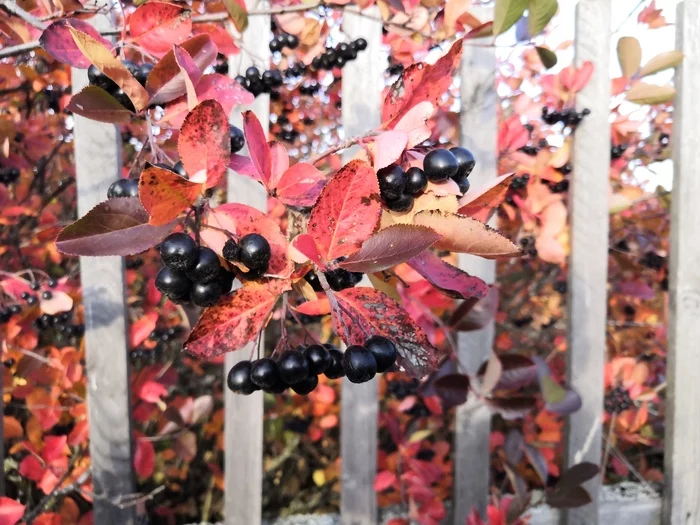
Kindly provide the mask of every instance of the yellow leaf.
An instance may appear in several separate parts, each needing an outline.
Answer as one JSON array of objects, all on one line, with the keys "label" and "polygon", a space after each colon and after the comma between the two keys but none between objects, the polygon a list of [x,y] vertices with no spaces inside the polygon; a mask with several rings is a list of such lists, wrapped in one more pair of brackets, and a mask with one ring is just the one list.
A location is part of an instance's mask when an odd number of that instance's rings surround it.
[{"label": "yellow leaf", "polygon": [[415,432],[410,436],[409,441],[410,443],[414,443],[422,441],[426,439],[432,434],[432,430],[428,429],[422,429],[424,430],[419,430]]},{"label": "yellow leaf", "polygon": [[642,77],[662,71],[666,69],[679,66],[683,60],[683,55],[680,51],[672,50],[673,51],[664,52],[657,55],[648,61],[639,72],[640,77]]},{"label": "yellow leaf", "polygon": [[628,101],[638,104],[643,105],[647,104],[652,105],[670,102],[674,98],[676,91],[672,86],[664,86],[648,84],[643,82],[636,82],[629,90],[626,96]]},{"label": "yellow leaf", "polygon": [[642,53],[641,46],[637,38],[631,37],[623,37],[618,40],[617,51],[618,59],[623,75],[628,78],[632,77],[640,68]]},{"label": "yellow leaf", "polygon": [[248,14],[245,6],[240,3],[235,0],[224,0],[224,4],[228,13],[236,28],[241,34],[248,27]]}]

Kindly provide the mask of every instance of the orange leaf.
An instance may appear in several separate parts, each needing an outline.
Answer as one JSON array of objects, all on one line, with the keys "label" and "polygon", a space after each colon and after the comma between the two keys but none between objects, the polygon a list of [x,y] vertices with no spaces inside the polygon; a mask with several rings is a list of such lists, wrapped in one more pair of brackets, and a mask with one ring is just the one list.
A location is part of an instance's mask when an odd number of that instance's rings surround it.
[{"label": "orange leaf", "polygon": [[203,184],[192,182],[172,171],[154,166],[150,166],[142,172],[139,181],[139,197],[149,216],[149,224],[154,226],[165,225],[177,218],[179,214],[193,204],[203,188]]}]

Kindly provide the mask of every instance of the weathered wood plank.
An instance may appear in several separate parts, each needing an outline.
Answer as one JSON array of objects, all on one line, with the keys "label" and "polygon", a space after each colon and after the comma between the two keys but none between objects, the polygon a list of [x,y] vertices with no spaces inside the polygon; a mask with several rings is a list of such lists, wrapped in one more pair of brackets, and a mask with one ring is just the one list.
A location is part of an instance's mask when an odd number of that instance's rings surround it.
[{"label": "weathered wood plank", "polygon": [[671,214],[670,293],[669,337],[667,372],[668,378],[666,416],[665,464],[664,523],[672,525],[695,523],[700,522],[700,450],[697,445],[700,441],[700,404],[696,401],[700,395],[700,384],[697,380],[697,372],[700,368],[700,354],[697,349],[700,331],[700,247],[695,239],[700,228],[700,215],[697,210],[700,199],[700,181],[698,174],[700,167],[700,107],[695,99],[700,88],[700,1],[686,0],[678,6],[676,23],[677,48],[685,54],[683,64],[676,71],[675,83],[678,93],[675,105],[672,140],[674,168],[673,194]]},{"label": "weathered wood plank", "polygon": [[[461,64],[461,83],[460,144],[473,152],[478,163],[470,177],[471,186],[477,187],[487,183],[497,177],[497,139],[498,129],[496,79],[497,60],[494,47],[465,46]],[[489,442],[491,414],[486,406],[473,398],[456,410],[454,462],[454,500],[453,521],[454,525],[463,525],[473,505],[483,516],[488,502],[490,470],[489,465]],[[471,375],[475,373],[483,361],[487,359],[492,350],[495,328],[491,323],[481,330],[457,334],[459,360]],[[460,268],[483,279],[488,283],[493,283],[496,275],[495,262],[474,256],[460,255],[459,262]],[[486,19],[490,18],[492,10],[480,13]]]},{"label": "weathered wood plank", "polygon": [[[95,493],[105,497],[95,498],[94,507],[95,522],[106,525],[136,524],[137,513],[134,506],[122,510],[109,501],[136,492],[132,458],[132,431],[125,296],[124,265],[122,257],[80,257],[80,274],[85,312],[85,326],[87,393],[92,478]],[[119,129],[113,125],[99,123],[75,115],[75,153],[78,199],[78,214],[82,216],[105,198],[110,184],[121,177],[121,137]],[[75,93],[87,84],[87,71],[73,69],[72,84]]]},{"label": "weathered wood plank", "polygon": [[[377,506],[376,493],[373,488],[377,465],[378,391],[378,378],[360,385],[350,383],[347,379],[343,380],[341,416],[341,456],[342,460],[341,521],[342,525],[375,525],[377,521]],[[343,30],[352,39],[362,37],[368,41],[368,48],[344,67],[342,83],[342,122],[346,138],[362,134],[381,123],[381,94],[384,83],[384,71],[387,59],[381,51],[382,24],[346,10],[343,21]],[[366,11],[376,16],[380,13],[375,7]],[[358,286],[370,286],[366,280]]]},{"label": "weathered wood plank", "polygon": [[[225,498],[224,521],[225,525],[247,525],[261,523],[262,509],[263,445],[263,394],[260,390],[249,396],[242,396],[233,393],[225,387]],[[268,67],[269,53],[268,43],[271,31],[269,16],[250,17],[250,24],[243,36],[243,45],[253,56],[265,62],[255,61],[258,67]],[[254,181],[230,172],[228,180],[228,202],[240,202],[265,211],[267,198],[264,188]],[[242,127],[241,111],[252,109],[266,131],[269,126],[269,95],[261,95],[248,107],[240,107],[235,109],[230,121],[235,125]],[[234,77],[253,64],[250,54],[243,53],[229,60],[230,75]],[[227,354],[225,359],[224,374],[239,361],[249,359],[253,344],[237,352]]]},{"label": "weathered wood plank", "polygon": [[[569,384],[583,397],[583,407],[567,418],[565,441],[564,469],[582,461],[601,464],[601,424],[604,392],[603,373],[606,356],[607,277],[609,217],[606,203],[609,192],[610,146],[610,126],[608,121],[610,98],[610,78],[609,74],[611,5],[609,0],[582,0],[576,8],[576,63],[579,67],[584,61],[592,61],[596,69],[589,83],[576,97],[577,110],[589,108],[591,113],[578,128],[574,140],[574,162],[569,203],[571,222],[570,230],[571,244],[568,281],[568,341],[567,364]],[[593,497],[593,502],[585,507],[562,513],[563,522],[569,525],[592,525],[599,522],[599,479],[595,478],[586,486]]]},{"label": "weathered wood plank", "polygon": [[[601,498],[610,497],[609,501],[603,498],[599,505],[600,513],[600,523],[604,525],[659,525],[669,522],[661,520],[662,508],[661,498],[641,498],[630,501],[616,493],[614,487],[603,487]],[[556,525],[560,522],[561,511],[544,505],[535,507],[529,514],[531,525]],[[633,488],[628,486],[627,489]]]}]

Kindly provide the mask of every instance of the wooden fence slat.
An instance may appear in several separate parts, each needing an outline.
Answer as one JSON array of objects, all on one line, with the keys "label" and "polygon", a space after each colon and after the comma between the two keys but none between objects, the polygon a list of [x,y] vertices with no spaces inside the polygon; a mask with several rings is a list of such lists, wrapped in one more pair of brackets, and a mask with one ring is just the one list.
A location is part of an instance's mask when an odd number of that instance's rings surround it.
[{"label": "wooden fence slat", "polygon": [[[132,458],[132,433],[124,270],[124,263],[122,257],[80,257],[80,274],[85,315],[85,336],[88,414],[90,437],[91,475],[96,497],[94,503],[94,520],[101,525],[114,525],[135,524],[137,517],[135,505],[121,510],[110,501],[135,492],[135,481]],[[74,114],[75,157],[79,216],[83,215],[100,202],[105,200],[109,185],[121,177],[121,135],[118,127],[89,120]],[[87,84],[87,71],[72,69],[72,86],[75,94]]]},{"label": "wooden fence slat", "polygon": [[[568,287],[568,337],[567,372],[570,385],[581,395],[583,402],[582,408],[567,418],[565,441],[564,469],[583,461],[601,464],[601,428],[604,392],[603,374],[606,356],[607,286],[609,214],[607,203],[609,192],[610,142],[609,106],[610,102],[610,46],[611,0],[581,0],[577,6],[576,17],[575,60],[578,67],[585,61],[593,61],[595,70],[587,86],[576,95],[577,110],[590,109],[591,113],[578,128],[574,138],[574,170],[572,174],[569,204],[571,221]],[[599,497],[600,481],[597,477],[586,485],[594,500],[591,504],[562,513],[563,522],[569,525],[580,524],[593,525],[599,522]]]},{"label": "wooden fence slat", "polygon": [[[497,163],[498,150],[497,139],[498,129],[496,81],[497,60],[494,47],[465,46],[461,64],[461,83],[460,144],[473,152],[478,163],[470,177],[471,187],[478,187],[491,181],[498,176]],[[463,525],[473,505],[484,515],[488,501],[490,472],[489,443],[491,416],[490,410],[473,396],[465,405],[458,407],[456,413],[454,463],[454,495],[453,524]],[[474,374],[492,352],[495,327],[491,322],[481,330],[459,333],[457,338],[459,359],[469,374]],[[478,257],[461,254],[459,258],[460,268],[491,283],[495,280],[495,262]],[[490,11],[482,14],[487,19],[491,16]]]},{"label": "wooden fence slat", "polygon": [[[263,391],[258,391],[248,396],[241,396],[230,391],[224,384],[225,394],[225,472],[225,495],[224,524],[229,525],[252,525],[261,523],[262,513],[263,441]],[[241,54],[229,59],[229,75],[234,77],[238,74],[244,74],[246,68],[254,64],[260,69],[267,68],[270,54],[268,45],[271,33],[270,16],[256,16],[249,19],[249,26],[243,34],[243,49]],[[243,203],[266,211],[267,196],[263,187],[251,179],[229,172],[227,193],[229,201]],[[247,109],[253,110],[267,133],[269,126],[269,95],[262,94],[248,107],[236,107],[230,121],[238,127],[242,127],[241,112]],[[229,353],[225,356],[224,377],[236,363],[249,359],[254,344],[250,344],[240,351]]]},{"label": "wooden fence slat", "polygon": [[[378,378],[360,385],[343,380],[341,413],[341,456],[342,460],[341,511],[341,525],[375,525],[377,521],[377,503],[374,482],[377,466],[378,390]],[[346,9],[343,21],[343,31],[351,38],[364,37],[368,43],[367,49],[359,53],[357,59],[346,64],[343,70],[342,85],[342,123],[346,138],[359,135],[381,124],[381,95],[384,85],[385,55],[381,52],[382,24]],[[374,7],[365,11],[375,17],[379,16],[378,8]],[[365,281],[358,286],[371,286]],[[346,155],[346,161],[352,156]]]},{"label": "wooden fence slat", "polygon": [[700,107],[695,99],[700,87],[700,1],[686,0],[677,7],[676,30],[677,48],[684,53],[683,63],[676,71],[675,85],[678,92],[675,104],[672,139],[674,169],[673,192],[671,211],[670,294],[670,311],[668,329],[668,342],[665,461],[664,523],[671,525],[698,523],[700,519],[700,505],[697,500],[700,493],[700,451],[697,445],[700,441],[700,384],[696,378],[700,367],[700,354],[697,347],[700,335],[700,247],[695,240],[700,229],[700,215],[697,208],[700,201],[700,159],[697,154],[700,149]]}]

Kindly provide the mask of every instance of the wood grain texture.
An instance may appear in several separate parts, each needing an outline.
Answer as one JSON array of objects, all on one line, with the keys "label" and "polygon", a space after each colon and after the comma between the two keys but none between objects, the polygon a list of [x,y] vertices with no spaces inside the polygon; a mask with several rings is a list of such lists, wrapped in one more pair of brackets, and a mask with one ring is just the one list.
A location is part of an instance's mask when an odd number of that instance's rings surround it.
[{"label": "wood grain texture", "polygon": [[[124,263],[122,257],[80,257],[80,273],[85,313],[85,328],[87,395],[92,475],[95,493],[104,497],[94,499],[94,522],[106,525],[136,524],[136,510],[134,506],[120,510],[114,503],[121,497],[136,492],[132,458],[132,434],[124,271]],[[121,135],[119,129],[113,125],[95,122],[74,114],[75,154],[78,200],[78,214],[82,216],[98,203],[105,200],[109,185],[121,176]],[[75,93],[88,83],[86,71],[74,69],[72,73],[73,87]]]},{"label": "wood grain texture", "polygon": [[677,48],[684,53],[683,64],[676,71],[675,85],[678,91],[675,104],[673,128],[673,149],[674,175],[671,214],[670,292],[669,338],[667,371],[668,377],[666,416],[665,462],[664,524],[683,525],[700,522],[700,413],[700,405],[697,401],[700,391],[697,374],[700,369],[700,354],[697,348],[700,331],[700,247],[695,239],[700,228],[700,215],[697,209],[700,199],[699,158],[700,142],[700,107],[695,99],[700,88],[700,0],[686,0],[677,7]]},{"label": "wood grain texture", "polygon": [[[470,177],[471,187],[478,187],[496,178],[498,150],[497,141],[498,129],[496,79],[497,62],[494,48],[470,46],[464,46],[461,68],[460,145],[472,150],[477,162],[476,167]],[[457,408],[456,413],[454,453],[454,499],[453,524],[463,525],[472,507],[476,507],[483,516],[488,503],[490,471],[489,464],[489,442],[491,414],[487,407],[472,397],[466,404]],[[492,322],[481,330],[459,333],[457,337],[459,359],[470,374],[475,373],[483,361],[487,359],[493,347],[495,326]],[[490,284],[495,281],[495,261],[468,255],[460,254],[459,261],[460,268],[483,279]],[[488,19],[492,16],[491,10],[483,9],[480,15]]]},{"label": "wood grain texture", "polygon": [[[575,49],[577,66],[588,60],[594,63],[595,70],[588,84],[576,97],[577,110],[589,108],[592,112],[577,129],[574,142],[574,164],[569,201],[570,212],[570,250],[568,284],[568,337],[567,370],[569,383],[583,398],[583,407],[566,419],[564,469],[585,460],[599,465],[601,461],[601,425],[604,391],[603,374],[606,356],[607,279],[609,216],[608,206],[610,157],[610,126],[608,122],[610,98],[610,79],[609,72],[610,40],[607,36],[611,19],[611,0],[581,0],[577,6]],[[599,478],[586,484],[594,502],[581,508],[562,513],[562,522],[568,525],[593,525],[599,522]]]},{"label": "wood grain texture", "polygon": [[[342,460],[341,487],[341,525],[375,525],[377,521],[377,504],[376,493],[373,487],[377,468],[378,378],[360,385],[350,383],[347,379],[343,379],[341,415],[341,456]],[[368,48],[359,54],[356,60],[347,63],[343,70],[342,89],[342,121],[346,139],[362,134],[381,123],[381,94],[384,83],[384,70],[387,59],[381,51],[381,24],[352,12],[348,9],[344,13],[343,30],[352,39],[362,37],[367,38]],[[365,11],[378,17],[379,12],[375,7]],[[358,286],[370,286],[366,279]],[[352,152],[347,152],[345,159],[351,158]]]},{"label": "wood grain texture", "polygon": [[[225,525],[249,525],[261,523],[262,515],[263,441],[263,392],[258,391],[249,396],[236,395],[225,387],[225,472],[225,498],[224,521]],[[242,53],[229,59],[230,75],[234,77],[251,65],[257,65],[261,70],[268,67],[270,51],[268,47],[271,31],[269,16],[257,16],[249,18],[249,26],[243,36],[243,46],[254,56],[264,61],[253,64],[248,53]],[[266,211],[267,197],[264,188],[258,183],[229,171],[227,193],[228,201],[243,203]],[[241,113],[248,109],[253,110],[267,133],[269,126],[269,95],[259,95],[251,105],[236,107],[231,117],[231,123],[242,127]],[[224,378],[232,366],[242,360],[248,360],[255,345],[251,344],[239,351],[227,354],[224,363]]]}]

